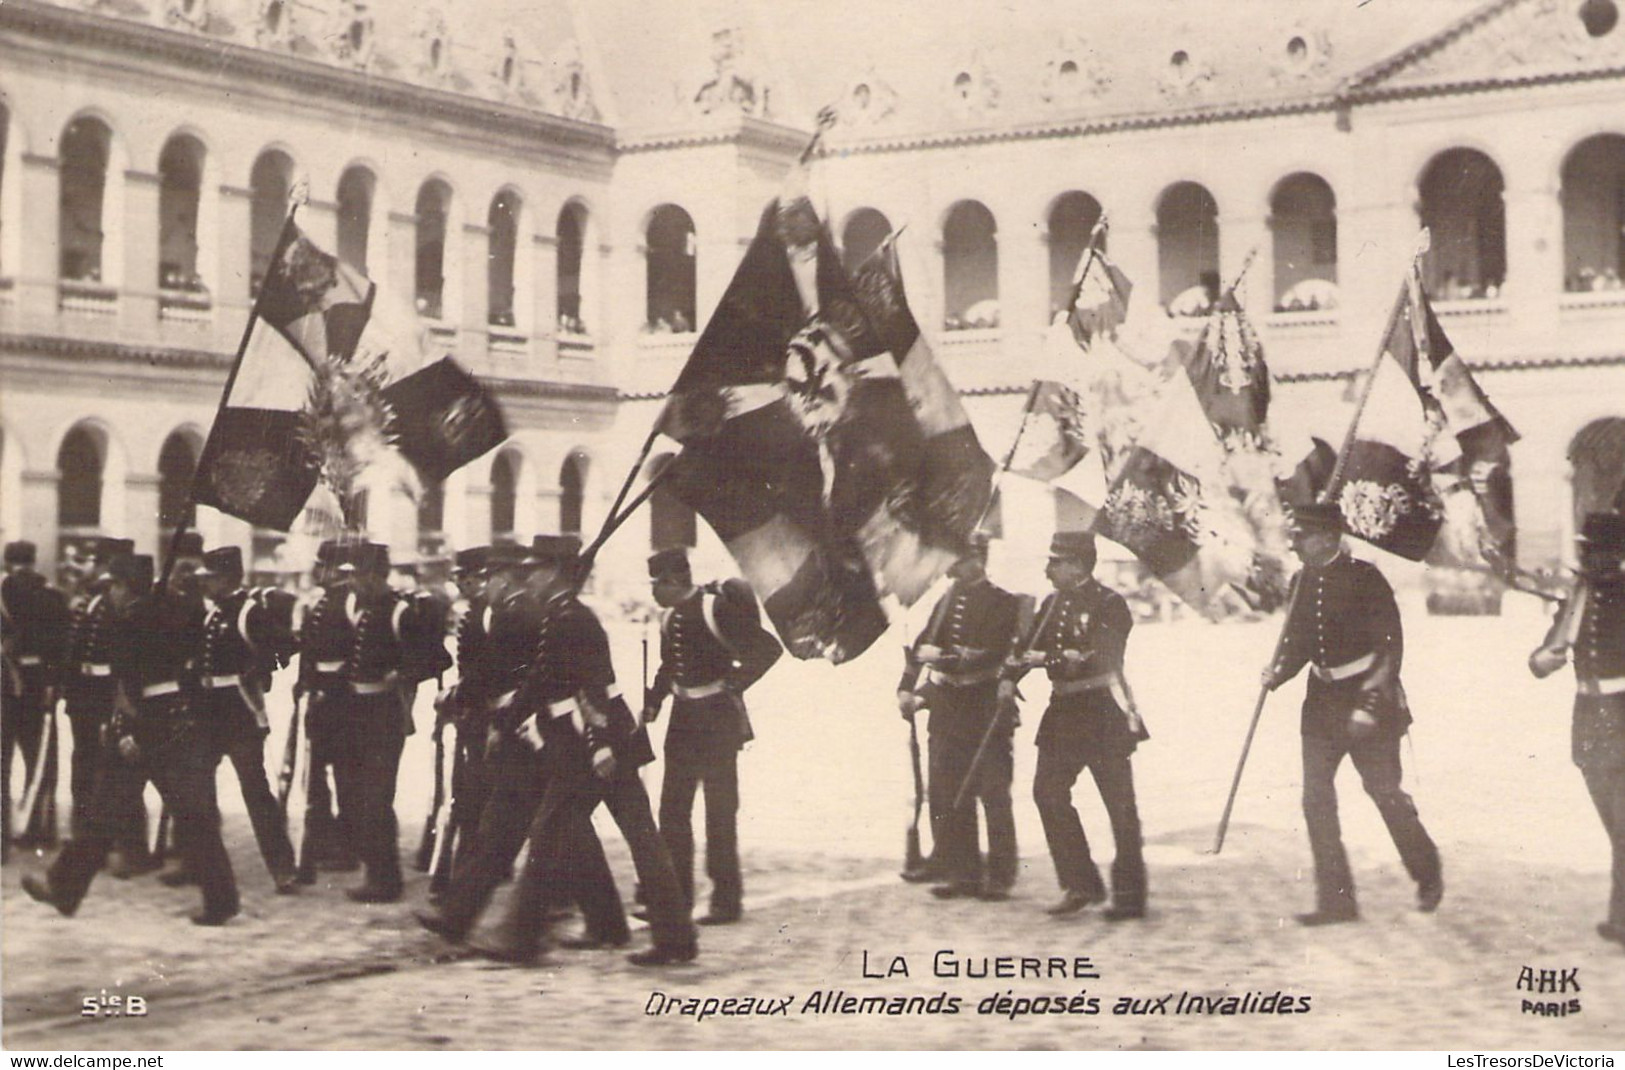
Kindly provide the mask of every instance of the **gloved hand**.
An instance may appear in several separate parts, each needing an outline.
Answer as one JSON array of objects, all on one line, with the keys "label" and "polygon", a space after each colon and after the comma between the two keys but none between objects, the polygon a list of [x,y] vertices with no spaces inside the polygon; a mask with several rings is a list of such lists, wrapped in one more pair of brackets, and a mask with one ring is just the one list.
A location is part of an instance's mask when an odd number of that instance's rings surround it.
[{"label": "gloved hand", "polygon": [[1370,737],[1376,732],[1378,724],[1376,717],[1371,711],[1362,707],[1354,711],[1350,718],[1348,730],[1350,737],[1356,740],[1362,740]]},{"label": "gloved hand", "polygon": [[1559,648],[1540,647],[1529,656],[1528,665],[1531,672],[1536,678],[1544,678],[1564,667],[1568,660],[1566,650]]},{"label": "gloved hand", "polygon": [[132,763],[139,760],[141,753],[139,746],[133,736],[125,736],[118,739],[117,745],[119,753],[124,760]]},{"label": "gloved hand", "polygon": [[612,778],[617,768],[616,759],[612,750],[607,747],[601,747],[593,753],[593,772],[596,777],[606,780]]},{"label": "gloved hand", "polygon": [[898,705],[902,716],[906,721],[913,722],[916,713],[924,706],[923,698],[915,692],[900,689],[897,694]]}]

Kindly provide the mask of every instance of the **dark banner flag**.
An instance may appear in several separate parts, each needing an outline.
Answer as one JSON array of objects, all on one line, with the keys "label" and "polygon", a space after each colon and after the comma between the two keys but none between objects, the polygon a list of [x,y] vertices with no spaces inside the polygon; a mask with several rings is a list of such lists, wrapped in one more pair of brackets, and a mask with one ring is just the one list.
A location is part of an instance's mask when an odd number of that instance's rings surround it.
[{"label": "dark banner flag", "polygon": [[922,435],[919,472],[913,482],[914,510],[922,539],[957,556],[967,548],[968,537],[987,510],[995,463],[983,448],[957,392],[943,372],[910,309],[897,258],[894,234],[858,266],[851,281],[858,301],[886,348],[897,360],[903,387]]},{"label": "dark banner flag", "polygon": [[315,245],[289,217],[259,291],[247,332],[194,476],[193,500],[260,526],[288,531],[325,471],[331,477],[333,450],[353,454],[356,470],[374,458],[359,442],[393,446],[429,480],[437,480],[500,443],[507,436],[500,409],[475,380],[448,357],[426,364],[425,332],[395,329],[374,316],[376,286],[361,273]]}]

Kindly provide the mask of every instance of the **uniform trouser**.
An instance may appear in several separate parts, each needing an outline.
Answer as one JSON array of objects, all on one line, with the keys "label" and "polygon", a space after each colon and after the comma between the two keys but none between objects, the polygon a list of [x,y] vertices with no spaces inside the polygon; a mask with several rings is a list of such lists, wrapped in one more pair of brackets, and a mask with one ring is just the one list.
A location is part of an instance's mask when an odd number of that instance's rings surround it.
[{"label": "uniform trouser", "polygon": [[1345,754],[1352,760],[1361,777],[1365,791],[1375,803],[1409,875],[1421,885],[1440,880],[1441,868],[1439,852],[1422,824],[1412,798],[1401,789],[1400,732],[1381,730],[1359,741],[1306,734],[1301,738],[1304,773],[1303,808],[1315,867],[1318,911],[1345,911],[1356,907],[1354,882],[1341,836],[1335,778]]},{"label": "uniform trouser", "polygon": [[43,672],[36,665],[20,669],[21,691],[8,686],[0,703],[0,790],[3,794],[9,819],[12,796],[11,782],[14,753],[20,752],[26,773],[19,792],[19,801],[29,788],[36,766],[40,769],[41,782],[32,815],[22,815],[26,823],[22,829],[14,829],[8,824],[5,830],[6,842],[18,839],[31,844],[47,845],[56,842],[55,804],[57,744],[55,733],[51,735],[43,766],[39,766],[39,755],[48,719],[54,717],[54,710],[48,707]]},{"label": "uniform trouser", "polygon": [[1611,844],[1611,888],[1607,921],[1616,926],[1625,927],[1625,767],[1583,766],[1581,770],[1587,787]]},{"label": "uniform trouser", "polygon": [[[451,807],[448,831],[453,840],[442,849],[442,871],[452,873],[469,858],[479,834],[483,814],[493,791],[493,767],[486,754],[486,734],[480,726],[470,724],[466,728],[459,724],[455,753],[448,758],[453,761],[452,784],[452,798],[445,803]],[[509,867],[522,844],[522,834],[509,857]],[[523,816],[526,827],[539,792]]]},{"label": "uniform trouser", "polygon": [[696,791],[703,787],[706,836],[706,872],[712,883],[711,911],[716,914],[738,913],[742,905],[742,877],[738,846],[737,815],[739,806],[738,751],[728,740],[674,738],[668,734],[665,756],[666,764],[659,806],[659,828],[686,902],[694,905],[694,842],[692,812]]},{"label": "uniform trouser", "polygon": [[[934,843],[932,857],[945,882],[967,885],[981,883],[984,879],[978,832],[976,801],[980,800],[987,827],[988,850],[986,884],[1006,889],[1016,881],[1018,862],[1011,790],[1013,775],[1013,728],[999,729],[990,740],[964,805],[956,808],[955,802],[969,774],[981,737],[932,731],[929,738],[929,802]],[[940,715],[933,710],[933,722]]]},{"label": "uniform trouser", "polygon": [[[71,821],[72,834],[77,838],[86,826],[103,765],[117,752],[110,751],[104,737],[112,715],[116,686],[109,677],[76,680],[68,698],[67,707],[73,743],[70,771],[70,786],[72,798]],[[121,809],[118,814],[106,816],[117,820],[117,830],[114,834],[114,848],[136,857],[148,854],[146,806],[141,792],[133,792],[121,797],[116,803]]]},{"label": "uniform trouser", "polygon": [[1107,890],[1091,852],[1083,826],[1073,802],[1072,790],[1081,772],[1087,767],[1095,782],[1110,822],[1115,848],[1111,888],[1117,906],[1133,908],[1144,907],[1147,891],[1142,834],[1129,754],[1118,751],[1095,753],[1086,745],[1071,741],[1039,746],[1033,793],[1059,883],[1063,889],[1101,897]]},{"label": "uniform trouser", "polygon": [[125,825],[117,815],[127,811],[132,797],[139,797],[149,777],[171,811],[183,856],[200,883],[206,912],[222,916],[237,912],[239,904],[234,875],[221,835],[221,819],[215,789],[215,753],[197,722],[172,717],[173,704],[144,704],[140,712],[145,723],[134,734],[142,753],[136,761],[125,760],[113,749],[103,765],[83,831],[66,844],[47,874],[53,891],[69,911],[76,909]]},{"label": "uniform trouser", "polygon": [[403,885],[394,802],[399,765],[405,741],[402,712],[397,696],[389,693],[355,696],[350,700],[346,722],[334,735],[335,750],[332,756],[340,826],[365,869],[365,886],[384,892],[398,892]]},{"label": "uniform trouser", "polygon": [[518,881],[511,909],[510,938],[517,949],[531,949],[539,942],[545,922],[543,907],[547,901],[570,894],[581,904],[589,935],[621,938],[627,933],[623,906],[590,821],[599,803],[606,804],[629,848],[648,913],[654,946],[680,948],[691,946],[695,939],[691,912],[652,814],[649,799],[636,770],[622,765],[608,778],[597,777],[578,755],[568,755],[552,770],[546,791],[531,824],[531,850]]},{"label": "uniform trouser", "polygon": [[234,769],[262,857],[273,878],[284,879],[295,872],[294,852],[287,829],[286,816],[270,785],[265,763],[265,742],[270,729],[260,727],[253,712],[238,695],[235,688],[207,691],[200,699],[200,714],[210,727],[217,763],[222,758],[229,759]]}]

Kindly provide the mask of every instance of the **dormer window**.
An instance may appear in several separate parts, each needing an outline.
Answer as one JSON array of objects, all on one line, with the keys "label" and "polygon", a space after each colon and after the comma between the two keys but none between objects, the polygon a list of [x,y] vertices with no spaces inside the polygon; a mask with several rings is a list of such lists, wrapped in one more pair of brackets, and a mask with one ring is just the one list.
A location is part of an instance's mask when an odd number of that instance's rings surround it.
[{"label": "dormer window", "polygon": [[1578,13],[1587,34],[1593,38],[1601,38],[1613,31],[1619,22],[1619,10],[1615,0],[1585,0]]},{"label": "dormer window", "polygon": [[1181,74],[1188,70],[1190,63],[1190,58],[1188,53],[1184,50],[1177,50],[1170,57],[1170,66],[1176,74]]},{"label": "dormer window", "polygon": [[514,58],[511,54],[504,57],[501,68],[501,79],[504,85],[511,87],[514,82],[516,71],[516,63]]},{"label": "dormer window", "polygon": [[1309,48],[1307,40],[1301,36],[1294,36],[1288,43],[1286,50],[1289,62],[1294,66],[1301,66],[1309,60]]},{"label": "dormer window", "polygon": [[955,78],[953,83],[955,92],[959,99],[969,101],[971,94],[973,80],[970,73],[962,71]]},{"label": "dormer window", "polygon": [[445,49],[443,39],[436,38],[431,42],[429,56],[431,70],[438,73],[443,69]]},{"label": "dormer window", "polygon": [[353,54],[361,55],[367,42],[368,26],[362,19],[351,20],[346,34],[349,46]]},{"label": "dormer window", "polygon": [[263,17],[263,26],[266,32],[273,37],[278,36],[282,33],[285,14],[283,0],[271,0],[265,7]]}]

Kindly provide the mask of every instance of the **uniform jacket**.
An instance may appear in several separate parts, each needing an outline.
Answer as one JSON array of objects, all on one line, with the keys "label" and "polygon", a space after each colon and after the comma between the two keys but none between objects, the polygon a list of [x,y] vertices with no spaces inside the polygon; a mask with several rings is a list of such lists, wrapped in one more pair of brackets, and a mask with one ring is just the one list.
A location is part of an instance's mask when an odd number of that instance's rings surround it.
[{"label": "uniform jacket", "polygon": [[[898,690],[920,692],[932,714],[928,729],[932,735],[980,739],[996,711],[997,680],[1020,627],[1021,599],[983,578],[956,581],[935,606],[928,623],[908,653]],[[917,655],[921,646],[937,646],[943,654],[934,666],[926,666]],[[1014,718],[1007,718],[1009,731],[1014,732]]]},{"label": "uniform jacket", "polygon": [[[667,736],[699,733],[732,736],[738,746],[754,737],[739,697],[762,677],[782,655],[782,646],[762,625],[754,595],[744,581],[730,581],[721,585],[698,588],[690,597],[665,611],[661,628],[661,664],[645,699],[645,706],[658,706],[670,694],[678,693]],[[704,688],[720,682],[725,690],[712,696],[689,699],[677,692],[678,688]]]},{"label": "uniform jacket", "polygon": [[570,592],[551,599],[542,608],[541,627],[533,658],[515,703],[525,719],[534,718],[535,727],[556,762],[589,761],[598,752],[608,748],[620,762],[640,767],[654,759],[646,731],[640,727],[617,687],[607,636],[596,615]]},{"label": "uniform jacket", "polygon": [[[1308,666],[1312,669],[1302,715],[1302,732],[1322,737],[1341,738],[1347,733],[1349,719],[1357,708],[1367,709],[1384,729],[1402,733],[1412,720],[1399,679],[1403,655],[1402,624],[1392,588],[1375,565],[1349,557],[1345,550],[1323,567],[1306,566],[1297,576],[1291,614],[1284,627],[1281,654],[1276,663],[1276,675],[1284,682]],[[1369,657],[1369,667],[1330,679]]]},{"label": "uniform jacket", "polygon": [[111,682],[113,660],[119,638],[120,620],[108,596],[104,593],[91,596],[79,606],[72,616],[67,643],[67,655],[62,665],[62,677],[70,692],[88,686],[103,687]]},{"label": "uniform jacket", "polygon": [[4,650],[7,693],[20,691],[20,681],[24,676],[55,678],[59,673],[70,621],[66,600],[36,572],[15,572],[0,579],[0,647]]},{"label": "uniform jacket", "polygon": [[[1123,596],[1091,578],[1075,589],[1058,590],[1047,596],[1038,611],[1029,636],[1019,652],[1042,654],[1042,664],[1054,688],[1048,709],[1035,739],[1039,746],[1084,745],[1097,752],[1113,751],[1132,752],[1141,737],[1126,716],[1121,670],[1134,618]],[[1017,680],[1033,666],[1024,663],[1010,666],[1005,675]],[[1067,650],[1083,655],[1081,660],[1064,657]]]},{"label": "uniform jacket", "polygon": [[297,645],[300,655],[299,681],[302,686],[312,691],[336,689],[342,684],[353,645],[353,628],[345,609],[345,591],[329,587],[307,612],[299,628]]},{"label": "uniform jacket", "polygon": [[[1585,694],[1587,685],[1625,678],[1625,583],[1593,584],[1586,587],[1570,655],[1581,692],[1576,696],[1572,728],[1572,758],[1577,766],[1597,768],[1625,768],[1625,692],[1612,694]],[[1544,643],[1548,646],[1558,644],[1566,615],[1561,609]]]}]

